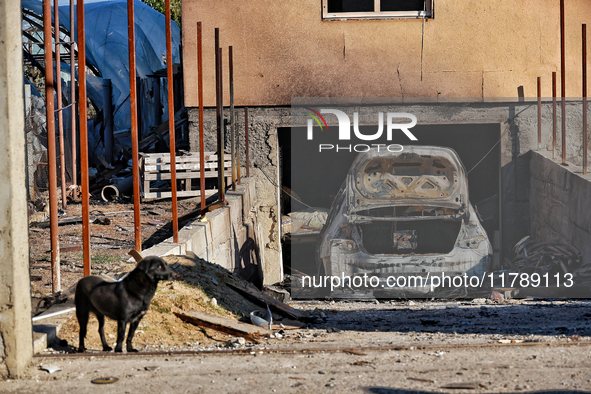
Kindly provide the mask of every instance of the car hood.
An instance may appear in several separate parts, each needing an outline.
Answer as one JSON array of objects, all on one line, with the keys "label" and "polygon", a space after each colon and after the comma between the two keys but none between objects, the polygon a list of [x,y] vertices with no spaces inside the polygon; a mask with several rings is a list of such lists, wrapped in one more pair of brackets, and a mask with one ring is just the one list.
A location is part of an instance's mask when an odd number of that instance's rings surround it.
[{"label": "car hood", "polygon": [[370,209],[399,206],[432,207],[457,210],[457,214],[461,214],[467,211],[468,197],[467,176],[464,167],[455,151],[449,148],[430,146],[405,146],[402,152],[390,152],[384,147],[375,147],[366,152],[359,154],[350,168],[347,179],[348,213],[353,213]]}]

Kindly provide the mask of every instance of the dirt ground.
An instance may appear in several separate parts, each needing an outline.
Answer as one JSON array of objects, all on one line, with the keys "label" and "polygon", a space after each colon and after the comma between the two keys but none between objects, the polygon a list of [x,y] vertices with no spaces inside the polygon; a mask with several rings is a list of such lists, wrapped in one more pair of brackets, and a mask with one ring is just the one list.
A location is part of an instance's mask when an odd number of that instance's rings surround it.
[{"label": "dirt ground", "polygon": [[[133,202],[115,202],[105,203],[91,199],[90,215],[108,218],[109,224],[90,223],[91,259],[91,274],[111,274],[120,271],[130,257],[128,253],[135,245]],[[37,299],[52,295],[51,277],[50,228],[40,228],[30,224],[29,229],[29,237],[31,284],[32,296]],[[61,272],[61,289],[66,290],[73,286],[83,275],[82,234],[82,223],[59,225],[59,237]],[[169,199],[141,203],[141,225],[143,249],[147,249],[172,235],[171,231],[172,211]],[[196,209],[199,205],[199,199],[186,199],[178,202],[178,213],[179,217]],[[81,204],[70,203],[60,219],[81,216]],[[46,216],[40,219],[48,220]]]},{"label": "dirt ground", "polygon": [[[311,327],[293,331],[284,330],[258,345],[246,344],[206,354],[142,354],[103,357],[99,352],[82,356],[60,355],[36,357],[28,373],[21,380],[0,382],[0,391],[26,393],[50,391],[71,392],[112,392],[263,393],[310,393],[315,392],[362,393],[503,392],[589,392],[591,388],[591,301],[537,300],[506,301],[499,303],[478,299],[447,301],[338,302],[294,302],[295,307],[312,311],[316,317]],[[92,385],[91,379],[115,376],[120,380],[109,386]],[[41,365],[53,365],[63,369],[52,374],[39,370]]]}]

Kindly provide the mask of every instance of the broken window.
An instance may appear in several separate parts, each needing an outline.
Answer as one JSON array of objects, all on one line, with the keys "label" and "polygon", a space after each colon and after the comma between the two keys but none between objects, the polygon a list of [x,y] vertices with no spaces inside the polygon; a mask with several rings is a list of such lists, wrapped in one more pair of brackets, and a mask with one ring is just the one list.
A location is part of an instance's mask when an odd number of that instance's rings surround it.
[{"label": "broken window", "polygon": [[358,19],[382,19],[405,18],[419,18],[432,17],[432,0],[323,0],[323,19],[335,20]]}]

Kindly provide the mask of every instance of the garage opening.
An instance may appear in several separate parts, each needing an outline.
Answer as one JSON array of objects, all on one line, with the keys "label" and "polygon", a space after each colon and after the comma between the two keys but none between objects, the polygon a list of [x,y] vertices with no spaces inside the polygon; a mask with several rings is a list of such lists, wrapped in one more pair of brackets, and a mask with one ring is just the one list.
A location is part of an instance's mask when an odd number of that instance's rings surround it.
[{"label": "garage opening", "polygon": [[[319,152],[318,144],[331,143],[328,133],[314,132],[314,144],[312,148],[306,138],[306,128],[286,128],[278,129],[280,152],[280,173],[282,188],[282,223],[294,224],[289,218],[302,211],[329,213],[332,204],[345,180],[350,167],[358,153],[344,149]],[[411,142],[405,138],[402,145],[418,145],[448,147],[457,153],[465,167],[468,178],[469,200],[475,208],[491,242],[495,244],[494,239],[500,239],[501,222],[500,193],[501,187],[500,150],[501,124],[449,124],[417,125],[412,130],[418,141]],[[284,272],[292,273],[292,260],[298,258],[298,264],[293,264],[299,270],[304,269],[306,274],[317,275],[315,248],[320,231],[304,231],[300,228],[282,228]],[[455,228],[442,233],[451,235],[447,238],[439,236],[440,232],[428,226],[414,229],[410,225],[397,230],[415,230],[420,245],[428,254],[431,249],[438,252],[450,248],[458,233]],[[391,253],[395,247],[389,235],[386,244],[380,237],[385,233],[376,228],[362,230],[364,241],[376,253]],[[361,132],[369,135],[375,132],[377,126],[360,126]],[[376,144],[392,144],[383,135],[383,140],[371,141]],[[440,226],[459,226],[454,222]]]}]

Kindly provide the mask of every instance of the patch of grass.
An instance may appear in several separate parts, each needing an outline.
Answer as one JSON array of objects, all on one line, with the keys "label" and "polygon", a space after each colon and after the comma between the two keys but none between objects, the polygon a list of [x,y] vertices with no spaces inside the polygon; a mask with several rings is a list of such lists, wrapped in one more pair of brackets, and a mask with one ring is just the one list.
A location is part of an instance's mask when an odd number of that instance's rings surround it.
[{"label": "patch of grass", "polygon": [[164,307],[160,307],[158,301],[154,300],[152,303],[152,306],[151,304],[150,309],[154,310],[160,313],[170,313],[170,311],[168,308]]},{"label": "patch of grass", "polygon": [[119,258],[114,256],[110,256],[107,254],[97,254],[91,257],[91,263],[94,264],[105,264],[117,261],[119,261]]}]

